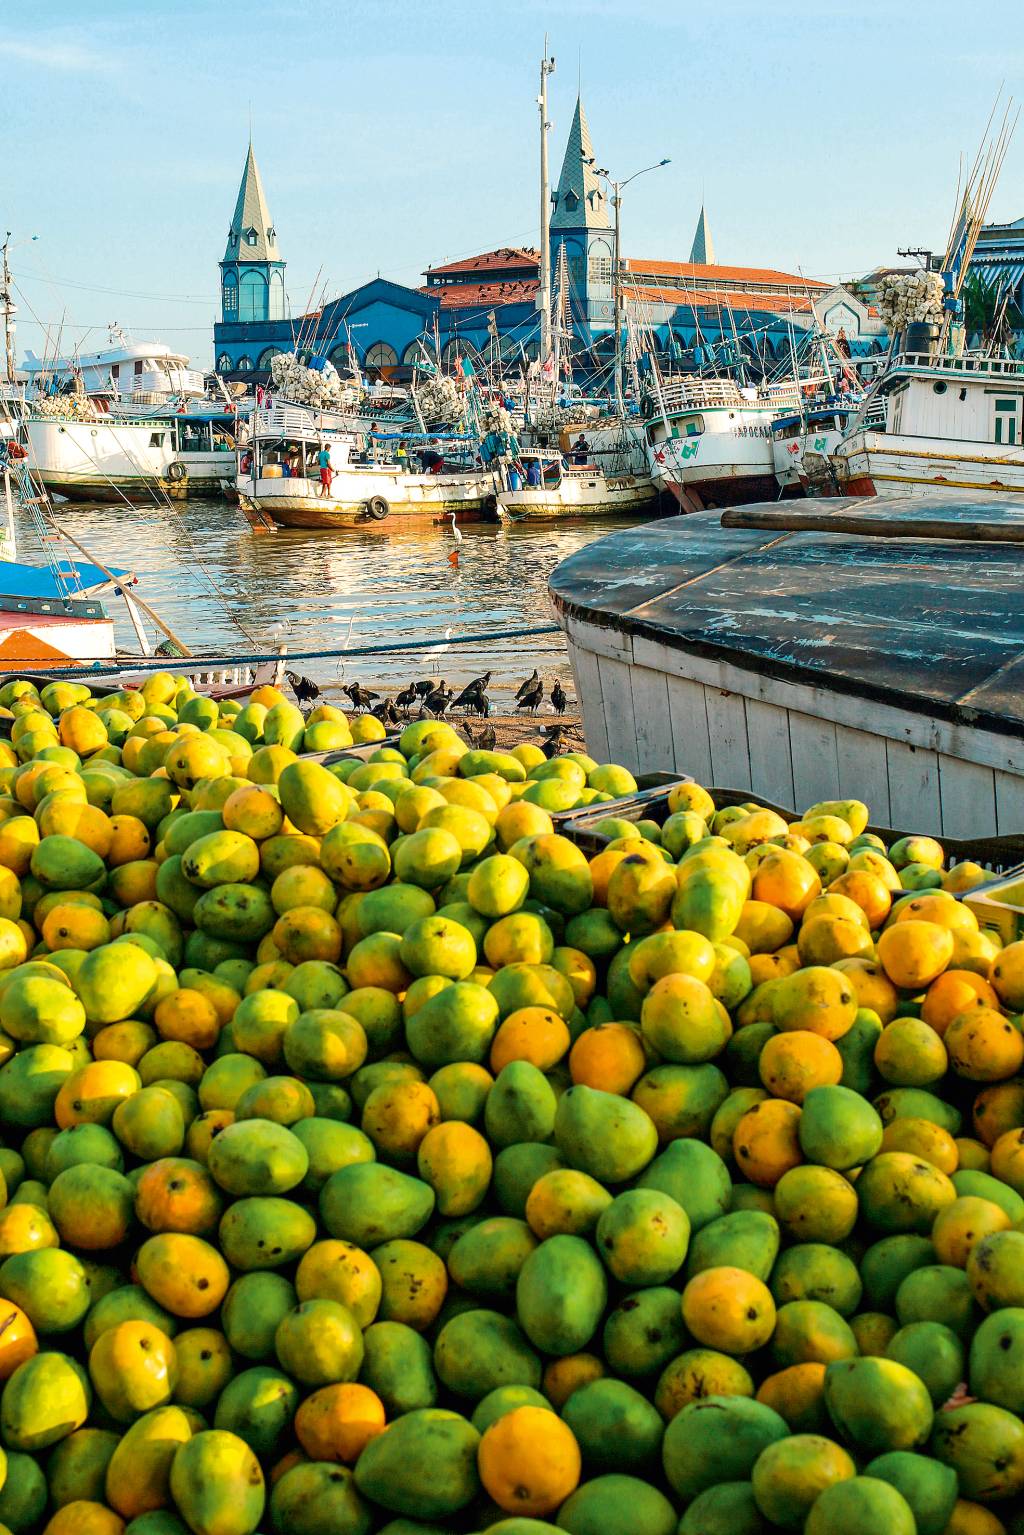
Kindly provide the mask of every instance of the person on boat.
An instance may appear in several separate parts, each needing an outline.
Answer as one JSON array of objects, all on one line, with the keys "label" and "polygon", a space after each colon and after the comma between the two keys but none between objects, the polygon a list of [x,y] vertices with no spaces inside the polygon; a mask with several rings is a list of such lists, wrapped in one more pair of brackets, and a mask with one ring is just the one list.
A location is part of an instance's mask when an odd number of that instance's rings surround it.
[{"label": "person on boat", "polygon": [[321,498],[328,498],[330,494],[332,474],[331,456],[329,447],[323,445],[317,455],[317,464],[319,468],[320,484],[319,494]]},{"label": "person on boat", "polygon": [[407,442],[403,439],[399,443],[398,447],[395,452],[395,458],[400,471],[404,473],[409,471],[409,458]]},{"label": "person on boat", "polygon": [[591,450],[590,446],[582,431],[572,447],[572,462],[578,465],[586,463],[589,454]]},{"label": "person on boat", "polygon": [[528,460],[526,468],[526,483],[528,488],[539,488],[541,484],[541,466],[539,458],[533,457]]},{"label": "person on boat", "polygon": [[438,475],[443,467],[443,457],[437,449],[436,440],[434,440],[422,451],[420,456],[423,472]]}]

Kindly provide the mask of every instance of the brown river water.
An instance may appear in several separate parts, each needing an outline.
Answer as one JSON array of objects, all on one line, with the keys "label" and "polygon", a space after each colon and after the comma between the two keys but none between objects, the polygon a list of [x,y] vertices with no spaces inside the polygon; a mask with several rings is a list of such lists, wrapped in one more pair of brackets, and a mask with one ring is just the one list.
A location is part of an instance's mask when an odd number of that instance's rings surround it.
[{"label": "brown river water", "polygon": [[[439,652],[297,661],[294,669],[312,677],[330,695],[354,679],[391,695],[411,680],[437,675],[456,687],[488,669],[494,673],[490,689],[496,711],[510,707],[516,686],[538,667],[548,690],[557,675],[572,699],[574,690],[561,634],[468,647],[447,643],[445,635],[536,626],[553,621],[546,580],[556,564],[582,546],[629,524],[627,519],[606,518],[565,522],[463,525],[458,567],[448,561],[456,546],[450,529],[424,525],[395,530],[254,532],[240,510],[224,501],[188,501],[170,511],[147,507],[59,505],[59,522],[101,562],[137,573],[139,593],[195,652],[264,653],[285,644],[290,651],[352,647],[432,639]],[[120,646],[135,651],[137,643],[121,601],[106,599]],[[28,517],[21,515],[18,559],[35,562],[45,558]]]}]

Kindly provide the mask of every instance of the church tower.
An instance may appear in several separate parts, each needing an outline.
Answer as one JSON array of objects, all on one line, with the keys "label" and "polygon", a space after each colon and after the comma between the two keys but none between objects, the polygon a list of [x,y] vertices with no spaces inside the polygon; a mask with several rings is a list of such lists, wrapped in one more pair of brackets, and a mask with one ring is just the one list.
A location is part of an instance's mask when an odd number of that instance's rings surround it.
[{"label": "church tower", "polygon": [[706,215],[705,207],[702,202],[700,213],[691,248],[689,259],[690,264],[715,264],[716,259],[713,242]]},{"label": "church tower", "polygon": [[271,220],[251,140],[221,266],[222,320],[228,322],[274,321],[285,318],[284,262],[280,257],[275,229]]},{"label": "church tower", "polygon": [[581,312],[589,322],[610,323],[612,319],[613,276],[612,269],[613,251],[606,196],[599,175],[583,101],[578,97],[557,188],[553,194],[550,230],[553,269],[557,269],[562,250],[569,277],[575,317],[579,319]]}]

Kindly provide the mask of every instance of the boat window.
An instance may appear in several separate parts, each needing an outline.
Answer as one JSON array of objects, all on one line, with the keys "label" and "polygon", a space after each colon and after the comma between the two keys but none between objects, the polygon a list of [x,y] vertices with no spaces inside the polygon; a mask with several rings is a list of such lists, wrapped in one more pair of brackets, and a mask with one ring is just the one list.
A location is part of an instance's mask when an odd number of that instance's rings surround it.
[{"label": "boat window", "polygon": [[935,394],[940,395],[944,394],[947,390],[947,384],[943,381],[933,383],[933,390]]},{"label": "boat window", "polygon": [[705,424],[703,416],[698,414],[683,418],[673,425],[672,435],[676,437],[681,436],[691,437],[701,435],[705,430]]},{"label": "boat window", "polygon": [[1013,445],[1019,441],[1019,424],[1018,420],[1019,404],[1018,399],[1001,399],[997,398],[995,402],[995,427],[994,440],[996,444]]},{"label": "boat window", "polygon": [[162,446],[164,442],[166,433],[162,432],[155,432],[150,434],[150,448],[158,448]]}]

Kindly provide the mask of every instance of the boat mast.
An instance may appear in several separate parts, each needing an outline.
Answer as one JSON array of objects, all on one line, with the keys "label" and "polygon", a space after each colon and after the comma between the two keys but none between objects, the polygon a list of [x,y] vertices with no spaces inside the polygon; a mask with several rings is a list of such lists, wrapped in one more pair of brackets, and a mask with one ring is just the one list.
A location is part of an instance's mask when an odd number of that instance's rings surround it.
[{"label": "boat mast", "polygon": [[0,288],[0,299],[3,305],[6,366],[7,383],[13,385],[15,381],[14,340],[14,316],[15,310],[11,294],[11,276],[8,259],[8,250],[11,232],[7,231],[2,247],[2,288]]},{"label": "boat mast", "polygon": [[540,314],[540,361],[543,368],[551,349],[551,264],[549,222],[550,216],[550,194],[548,156],[548,133],[549,129],[547,80],[555,68],[555,58],[548,55],[548,42],[545,34],[544,53],[540,67],[540,93],[538,99],[540,119],[540,281],[537,303]]}]

